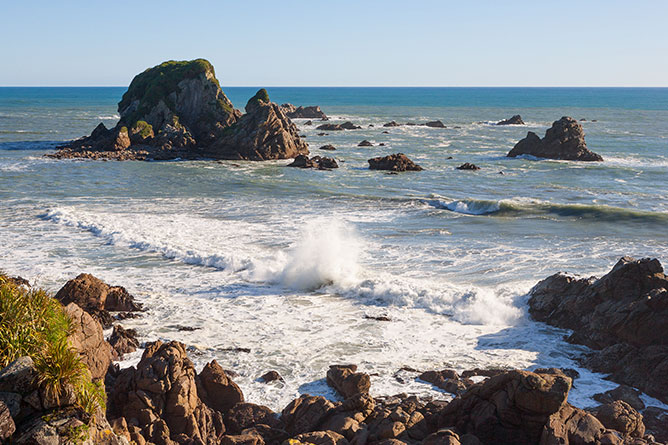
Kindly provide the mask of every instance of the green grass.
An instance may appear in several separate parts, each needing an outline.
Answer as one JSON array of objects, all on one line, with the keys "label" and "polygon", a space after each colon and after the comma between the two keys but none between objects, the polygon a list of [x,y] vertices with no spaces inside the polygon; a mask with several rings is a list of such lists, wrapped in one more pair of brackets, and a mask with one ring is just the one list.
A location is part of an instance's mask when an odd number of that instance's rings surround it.
[{"label": "green grass", "polygon": [[270,99],[267,90],[263,88],[259,90],[258,90],[256,94],[250,99],[249,100],[247,105],[253,102],[256,102],[261,101],[265,103],[269,103]]},{"label": "green grass", "polygon": [[72,333],[73,325],[71,320],[60,303],[41,289],[26,289],[13,283],[6,275],[0,273],[0,368],[21,357],[28,356],[33,359],[38,375],[36,383],[43,385],[44,390],[58,401],[68,386],[73,388],[78,406],[91,421],[96,411],[105,409],[105,394],[102,385],[91,380],[89,371],[77,352],[71,346],[67,337]]}]

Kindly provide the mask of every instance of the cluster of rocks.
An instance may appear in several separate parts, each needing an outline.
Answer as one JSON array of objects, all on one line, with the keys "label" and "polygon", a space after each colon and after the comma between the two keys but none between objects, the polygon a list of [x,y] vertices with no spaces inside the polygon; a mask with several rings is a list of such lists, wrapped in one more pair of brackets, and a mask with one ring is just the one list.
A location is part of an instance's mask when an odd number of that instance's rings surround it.
[{"label": "cluster of rocks", "polygon": [[[403,125],[410,126],[426,126],[432,128],[447,128],[443,122],[439,120],[434,120],[436,121],[431,121],[421,124],[411,122],[407,122],[407,123]],[[387,128],[391,127],[398,127],[403,124],[398,123],[395,121],[390,121],[382,126]]]},{"label": "cluster of rocks", "polygon": [[288,167],[309,168],[313,168],[321,170],[329,170],[340,167],[334,158],[328,157],[315,156],[310,158],[305,155],[298,155],[292,163],[288,164]]},{"label": "cluster of rocks", "polygon": [[[534,371],[474,369],[459,374],[453,370],[415,372],[416,377],[455,395],[452,401],[424,399],[403,394],[387,397],[371,397],[371,377],[353,365],[331,365],[325,380],[342,397],[340,402],[304,393],[277,413],[264,406],[246,402],[243,392],[232,379],[234,373],[224,370],[214,359],[197,372],[184,344],[173,341],[147,343],[138,365],[121,370],[112,364],[108,352],[91,361],[91,353],[111,348],[103,338],[102,325],[93,317],[108,303],[112,306],[121,300],[123,308],[139,308],[132,297],[123,288],[107,285],[91,275],[82,274],[65,285],[58,293],[75,318],[74,333],[86,338],[77,348],[86,363],[98,372],[95,378],[104,379],[108,399],[106,415],[101,412],[79,441],[88,444],[250,444],[254,445],[305,444],[407,445],[516,443],[523,444],[651,444],[665,436],[667,415],[663,410],[646,408],[633,388],[620,388],[597,396],[603,405],[588,412],[571,406],[566,400],[576,373],[568,370],[538,369]],[[34,382],[35,370],[31,360],[24,356],[0,372],[0,439],[23,444],[79,443],[71,435],[82,433],[86,424],[67,396],[55,401]],[[648,284],[633,278],[635,271],[619,273],[629,281],[613,286],[620,294],[640,288],[645,289],[663,281]],[[644,265],[654,280],[666,280],[654,263]],[[135,338],[117,325],[109,340]],[[282,379],[274,370],[259,378],[265,382]],[[645,420],[638,410],[644,409],[648,416]],[[599,287],[609,289],[611,282]],[[476,383],[476,376],[486,379]]]},{"label": "cluster of rocks", "polygon": [[356,125],[349,121],[345,122],[340,124],[335,124],[331,123],[327,124],[323,124],[315,128],[318,130],[329,131],[357,130],[363,127]]},{"label": "cluster of rocks", "polygon": [[610,374],[613,380],[641,389],[648,394],[668,403],[668,379],[660,377],[668,375],[668,280],[659,261],[647,258],[638,260],[626,256],[619,260],[609,273],[600,278],[579,278],[560,272],[543,280],[530,290],[529,312],[534,319],[559,327],[574,330],[568,340],[574,343],[583,344],[594,350],[584,360],[584,364],[595,371]]},{"label": "cluster of rocks", "polygon": [[588,149],[585,142],[584,131],[582,127],[575,119],[565,116],[552,124],[551,128],[547,130],[545,135],[542,139],[533,132],[529,132],[525,138],[519,141],[507,155],[507,157],[516,157],[522,155],[529,155],[542,158],[581,161],[603,161],[602,157]]},{"label": "cluster of rocks", "polygon": [[128,160],[163,159],[197,159],[201,158],[258,160],[292,158],[300,154],[308,154],[308,147],[297,132],[297,128],[278,105],[270,101],[266,90],[262,89],[246,104],[245,115],[235,108],[222,91],[211,64],[203,59],[181,62],[169,61],[147,70],[135,77],[118,105],[120,120],[114,128],[108,129],[101,123],[90,135],[60,147],[53,157],[60,158],[82,158]]},{"label": "cluster of rocks", "polygon": [[280,106],[281,109],[286,116],[291,119],[301,118],[304,119],[319,119],[325,121],[329,119],[319,106],[305,106],[307,107],[300,106],[296,106],[289,103],[285,103]]}]

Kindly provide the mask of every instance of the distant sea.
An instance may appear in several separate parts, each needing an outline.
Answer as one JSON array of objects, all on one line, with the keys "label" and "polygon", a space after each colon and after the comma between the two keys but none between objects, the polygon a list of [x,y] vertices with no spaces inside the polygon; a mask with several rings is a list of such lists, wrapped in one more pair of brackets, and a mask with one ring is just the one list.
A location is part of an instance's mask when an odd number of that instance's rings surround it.
[{"label": "distant sea", "polygon": [[[571,367],[582,373],[569,399],[577,406],[592,405],[591,394],[616,386],[573,361],[585,348],[564,342],[565,332],[531,321],[526,314],[526,294],[537,281],[561,270],[588,276],[605,274],[621,256],[654,257],[668,263],[668,89],[618,88],[267,88],[273,102],[320,106],[336,122],[348,120],[364,127],[360,130],[322,133],[300,119],[296,122],[314,154],[337,157],[340,168],[331,172],[285,168],[289,161],[253,162],[118,162],[55,160],[43,157],[60,142],[90,133],[100,121],[112,127],[119,118],[116,106],[126,88],[0,88],[0,268],[54,290],[84,270],[128,289],[149,308],[144,317],[123,323],[138,330],[142,340],[173,339],[186,342],[198,367],[215,357],[225,369],[234,369],[247,399],[279,409],[301,392],[337,397],[322,381],[329,363],[356,363],[372,376],[373,395],[404,392],[448,398],[427,384],[394,376],[404,366],[420,369],[494,367]],[[581,121],[589,148],[605,157],[601,164],[504,157],[516,142],[532,130],[542,136],[552,122],[567,114]],[[426,170],[392,175],[368,169],[368,158],[402,151]],[[257,88],[223,88],[236,107],[242,108]],[[382,128],[387,121],[419,123],[439,119],[447,129],[412,126]],[[285,377],[284,385],[265,385],[255,379],[271,368]],[[519,113],[527,125],[500,127],[493,123]],[[455,170],[466,161],[482,167],[476,172]],[[365,315],[390,317],[390,323],[366,319]],[[338,147],[334,153],[317,150],[327,143]],[[224,351],[236,347],[250,348],[250,353]],[[137,362],[140,352],[131,356],[124,366]],[[366,138],[374,147],[356,146]]]}]

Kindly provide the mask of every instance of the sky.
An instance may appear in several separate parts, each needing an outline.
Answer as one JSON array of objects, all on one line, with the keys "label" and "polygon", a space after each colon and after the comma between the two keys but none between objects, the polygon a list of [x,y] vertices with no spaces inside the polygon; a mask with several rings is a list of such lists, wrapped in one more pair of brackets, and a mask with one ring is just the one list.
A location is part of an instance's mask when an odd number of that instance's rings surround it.
[{"label": "sky", "polygon": [[228,1],[106,1],[0,0],[0,86],[127,86],[136,74],[165,60],[205,58],[212,62],[223,86],[668,86],[668,1],[660,0],[502,1],[396,1],[392,0]]}]

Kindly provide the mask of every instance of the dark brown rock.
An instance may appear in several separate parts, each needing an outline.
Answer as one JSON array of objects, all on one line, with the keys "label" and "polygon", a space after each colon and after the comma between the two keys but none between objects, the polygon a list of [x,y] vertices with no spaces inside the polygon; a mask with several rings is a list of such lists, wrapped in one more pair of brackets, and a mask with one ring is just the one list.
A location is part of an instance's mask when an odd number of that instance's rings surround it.
[{"label": "dark brown rock", "polygon": [[515,115],[511,117],[511,118],[500,121],[495,124],[500,126],[507,125],[525,125],[525,124],[520,115]]},{"label": "dark brown rock", "polygon": [[518,142],[508,154],[507,157],[514,157],[522,155],[529,155],[542,158],[567,160],[582,161],[604,161],[601,156],[587,149],[584,132],[581,125],[574,119],[569,117],[563,117],[559,120],[554,122],[551,128],[546,131],[545,137],[541,140],[534,132],[528,132],[527,137]]},{"label": "dark brown rock", "polygon": [[315,128],[318,130],[331,131],[351,130],[360,129],[362,128],[348,121],[341,124],[323,124]]},{"label": "dark brown rock", "polygon": [[293,437],[303,444],[324,445],[348,445],[348,440],[342,435],[332,431],[316,431],[305,433]]},{"label": "dark brown rock", "polygon": [[591,445],[606,443],[603,439],[606,432],[605,427],[592,415],[582,410],[578,409],[566,404],[558,411],[550,416],[541,433],[540,440],[540,445],[573,444],[593,444]]},{"label": "dark brown rock", "polygon": [[113,320],[111,316],[104,311],[125,311],[129,312],[141,310],[141,304],[135,302],[133,296],[128,293],[126,289],[120,286],[111,286],[99,279],[89,274],[82,273],[75,278],[67,282],[57,293],[55,298],[65,305],[71,303],[75,303],[99,321],[105,328],[110,326]]},{"label": "dark brown rock", "polygon": [[272,370],[267,372],[260,377],[260,381],[267,383],[274,381],[283,381],[283,379],[277,371]]},{"label": "dark brown rock", "polygon": [[265,89],[261,89],[247,102],[245,114],[229,127],[222,131],[220,136],[212,143],[209,149],[205,150],[206,154],[216,158],[231,159],[264,160],[293,158],[301,154],[309,154],[308,145],[300,138],[296,125],[285,116],[278,105],[270,101]]},{"label": "dark brown rock", "polygon": [[613,402],[617,400],[621,400],[627,403],[635,409],[639,411],[645,409],[645,405],[640,397],[641,393],[636,389],[626,385],[621,385],[616,388],[602,393],[596,394],[592,397],[600,403],[605,404]]},{"label": "dark brown rock", "polygon": [[383,127],[397,127],[401,125],[395,121],[391,121],[383,125]]},{"label": "dark brown rock", "polygon": [[565,406],[571,383],[569,378],[552,374],[538,374],[526,371],[511,371],[488,378],[486,381],[471,387],[445,407],[439,414],[438,427],[456,427],[459,432],[472,434],[485,443],[504,443],[531,444],[539,441],[543,428],[549,417]]},{"label": "dark brown rock", "polygon": [[645,435],[645,427],[642,415],[624,401],[618,400],[601,406],[597,410],[595,416],[606,428],[613,429],[621,433],[625,436],[629,436],[641,438]]},{"label": "dark brown rock", "polygon": [[339,392],[345,399],[360,394],[368,394],[370,387],[370,378],[368,374],[364,373],[357,373],[357,365],[331,365],[327,373],[327,383]]},{"label": "dark brown rock", "polygon": [[158,444],[170,444],[175,442],[179,444],[202,443],[218,443],[225,432],[221,414],[203,403],[199,396],[194,366],[187,356],[185,345],[177,342],[163,343],[159,341],[147,345],[142,358],[136,368],[132,367],[121,370],[112,386],[108,388],[108,407],[107,414],[110,419],[124,417],[129,425],[139,427],[143,437],[146,441]]},{"label": "dark brown rock", "polygon": [[653,377],[668,374],[668,280],[658,260],[644,259],[640,260],[624,257],[602,278],[579,279],[565,274],[555,274],[540,282],[530,291],[529,312],[534,319],[575,331],[569,341],[584,344],[596,350],[584,360],[584,364],[596,371],[610,373],[615,381],[637,387],[655,397],[668,401],[668,380]]},{"label": "dark brown rock", "polygon": [[457,434],[450,429],[442,429],[428,436],[422,443],[422,445],[460,445],[461,443]]},{"label": "dark brown rock", "polygon": [[139,346],[139,342],[137,339],[137,332],[133,329],[125,329],[119,325],[115,325],[108,341],[116,353],[116,359],[122,359],[123,355],[129,353],[134,352]]},{"label": "dark brown rock", "polygon": [[0,403],[0,442],[4,442],[12,436],[16,430],[16,426],[12,417],[9,409],[2,400]]},{"label": "dark brown rock", "polygon": [[375,170],[404,171],[421,171],[423,168],[416,164],[402,153],[399,153],[370,159],[368,161],[370,169]]},{"label": "dark brown rock", "polygon": [[291,104],[287,103],[280,106],[280,107],[287,117],[291,119],[299,118],[316,119],[327,119],[327,117],[324,113],[319,106],[309,106],[305,107],[301,106],[297,107]]},{"label": "dark brown rock", "polygon": [[240,434],[243,430],[260,425],[266,425],[273,428],[279,428],[283,425],[276,414],[272,410],[265,406],[245,402],[241,402],[236,404],[229,410],[225,413],[225,423],[229,434]]},{"label": "dark brown rock", "polygon": [[456,168],[456,169],[461,170],[480,170],[480,167],[479,167],[474,164],[470,163],[466,162],[468,163],[465,163]]},{"label": "dark brown rock", "polygon": [[369,141],[367,140],[362,140],[358,145],[360,147],[369,147],[374,145]]},{"label": "dark brown rock", "polygon": [[323,397],[319,396],[311,396],[306,394],[294,400],[283,409],[281,419],[286,431],[292,436],[311,431],[317,430],[320,424],[324,422],[328,416],[334,413],[335,405],[331,402]]},{"label": "dark brown rock", "polygon": [[204,403],[213,409],[220,412],[226,412],[238,403],[244,402],[244,396],[238,385],[234,382],[217,362],[214,360],[204,367],[197,377],[197,385],[200,396]]},{"label": "dark brown rock", "polygon": [[426,123],[425,122],[425,126],[433,128],[447,128],[440,120],[436,120],[434,121],[430,121]]},{"label": "dark brown rock", "polygon": [[436,386],[450,393],[457,395],[463,393],[467,388],[467,384],[459,378],[459,376],[455,371],[446,369],[441,371],[428,371],[420,374],[419,378]]},{"label": "dark brown rock", "polygon": [[324,145],[319,148],[321,150],[332,151],[336,150],[336,147],[332,146],[334,145],[326,144],[328,145]]},{"label": "dark brown rock", "polygon": [[321,170],[328,170],[338,168],[338,163],[332,157],[327,157],[315,156],[309,159],[307,155],[300,155],[295,158],[293,162],[287,165],[288,167],[309,168],[315,168]]},{"label": "dark brown rock", "polygon": [[646,429],[646,433],[654,435],[655,439],[659,442],[664,443],[668,443],[668,411],[657,407],[649,406],[643,412],[643,419]]}]

